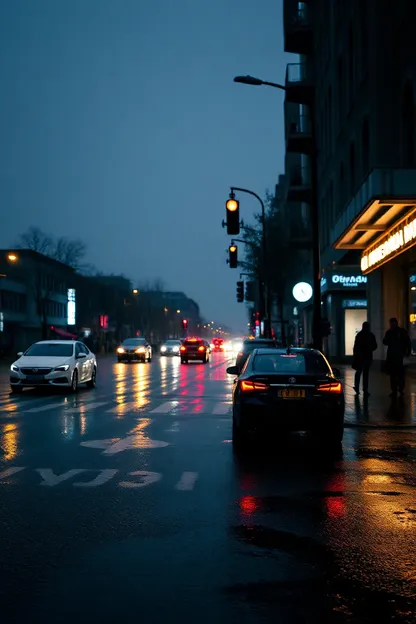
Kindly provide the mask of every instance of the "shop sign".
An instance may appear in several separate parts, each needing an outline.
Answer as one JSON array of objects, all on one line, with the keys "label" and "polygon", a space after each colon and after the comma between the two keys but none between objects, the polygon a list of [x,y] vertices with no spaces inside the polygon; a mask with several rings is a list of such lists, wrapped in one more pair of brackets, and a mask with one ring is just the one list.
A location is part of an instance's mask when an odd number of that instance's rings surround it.
[{"label": "shop sign", "polygon": [[67,325],[72,326],[76,325],[76,290],[71,288],[67,290]]},{"label": "shop sign", "polygon": [[359,274],[355,274],[351,275],[340,273],[335,273],[321,278],[321,291],[324,292],[327,290],[335,290],[349,288],[357,288],[365,286],[367,283],[368,279],[366,276]]},{"label": "shop sign", "polygon": [[405,251],[415,244],[416,240],[416,220],[415,211],[412,211],[411,215],[409,215],[399,223],[390,228],[378,241],[370,246],[362,253],[361,264],[361,270],[368,273]]},{"label": "shop sign", "polygon": [[356,308],[363,309],[367,308],[367,301],[366,299],[358,300],[353,299],[349,299],[347,300],[343,300],[342,304],[343,308],[347,308],[352,309],[350,308],[358,309]]}]

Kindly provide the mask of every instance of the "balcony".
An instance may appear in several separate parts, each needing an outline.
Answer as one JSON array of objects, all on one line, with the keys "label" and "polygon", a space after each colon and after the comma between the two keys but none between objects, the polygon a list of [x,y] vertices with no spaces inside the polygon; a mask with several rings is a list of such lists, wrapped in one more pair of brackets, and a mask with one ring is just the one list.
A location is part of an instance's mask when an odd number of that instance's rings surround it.
[{"label": "balcony", "polygon": [[312,195],[312,189],[310,171],[308,167],[294,167],[289,173],[289,181],[286,198],[288,202],[311,203]]},{"label": "balcony", "polygon": [[311,121],[309,115],[303,114],[299,114],[299,104],[295,110],[286,109],[286,151],[293,153],[311,155],[313,151],[313,139]]},{"label": "balcony", "polygon": [[284,48],[286,52],[305,55],[310,54],[313,50],[313,32],[311,18],[308,3],[295,0],[284,0]]},{"label": "balcony", "polygon": [[304,224],[295,225],[297,224],[292,224],[290,229],[289,236],[290,246],[293,248],[305,250],[310,250],[312,246],[312,242],[311,229],[306,227]]},{"label": "balcony", "polygon": [[285,84],[286,98],[287,102],[292,102],[300,104],[305,104],[309,106],[313,103],[314,93],[314,84],[312,74],[306,63],[291,63],[287,65]]}]

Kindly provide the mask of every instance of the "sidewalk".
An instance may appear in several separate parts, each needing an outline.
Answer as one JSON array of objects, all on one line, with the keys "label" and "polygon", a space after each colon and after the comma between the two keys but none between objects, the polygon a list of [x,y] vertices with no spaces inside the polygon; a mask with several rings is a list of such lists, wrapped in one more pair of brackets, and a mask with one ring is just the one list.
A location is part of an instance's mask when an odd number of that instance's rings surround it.
[{"label": "sidewalk", "polygon": [[383,373],[374,366],[370,372],[369,390],[370,396],[364,400],[362,392],[357,396],[353,388],[355,371],[348,365],[335,365],[341,372],[341,377],[344,383],[346,405],[345,420],[346,427],[355,427],[393,429],[403,429],[416,428],[416,372],[413,367],[406,370],[406,387],[404,397],[394,400],[389,397],[390,389],[389,376]]}]

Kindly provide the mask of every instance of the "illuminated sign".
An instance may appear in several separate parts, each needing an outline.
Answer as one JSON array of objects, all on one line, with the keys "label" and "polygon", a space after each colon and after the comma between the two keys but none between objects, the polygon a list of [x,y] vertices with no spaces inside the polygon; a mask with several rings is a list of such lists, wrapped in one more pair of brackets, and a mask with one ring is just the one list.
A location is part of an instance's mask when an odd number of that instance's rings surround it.
[{"label": "illuminated sign", "polygon": [[3,332],[4,330],[4,313],[2,312],[0,312],[0,332]]},{"label": "illuminated sign", "polygon": [[361,268],[363,272],[370,272],[401,253],[402,253],[415,244],[416,240],[416,221],[415,210],[410,215],[394,226],[373,244],[363,252],[361,260]]},{"label": "illuminated sign", "polygon": [[108,315],[101,315],[99,318],[99,324],[101,329],[103,329],[107,330],[109,327],[109,319]]},{"label": "illuminated sign", "polygon": [[75,289],[68,289],[67,294],[67,325],[72,326],[76,324],[76,294]]},{"label": "illuminated sign", "polygon": [[355,288],[364,287],[367,283],[368,279],[366,276],[359,274],[354,274],[350,275],[346,274],[337,273],[330,275],[321,278],[321,291],[342,289],[349,288]]},{"label": "illuminated sign", "polygon": [[354,308],[358,308],[363,309],[367,308],[367,301],[366,299],[360,300],[348,299],[350,300],[343,300],[342,304],[344,309],[345,308],[350,308],[348,309]]}]

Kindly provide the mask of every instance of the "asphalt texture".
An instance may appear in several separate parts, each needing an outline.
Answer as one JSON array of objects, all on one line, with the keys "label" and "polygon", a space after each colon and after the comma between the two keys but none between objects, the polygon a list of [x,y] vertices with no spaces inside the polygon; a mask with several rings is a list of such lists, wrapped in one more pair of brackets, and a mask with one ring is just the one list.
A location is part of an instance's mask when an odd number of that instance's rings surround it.
[{"label": "asphalt texture", "polygon": [[97,389],[81,389],[77,395],[25,391],[22,396],[9,395],[7,369],[0,372],[0,602],[3,622],[46,623],[234,623],[416,622],[416,429],[346,428],[342,453],[331,457],[305,435],[273,440],[243,457],[236,457],[231,446],[231,380],[225,373],[227,357],[213,354],[209,364],[180,365],[178,358],[155,358],[151,364],[117,364],[111,356],[100,359]]}]

